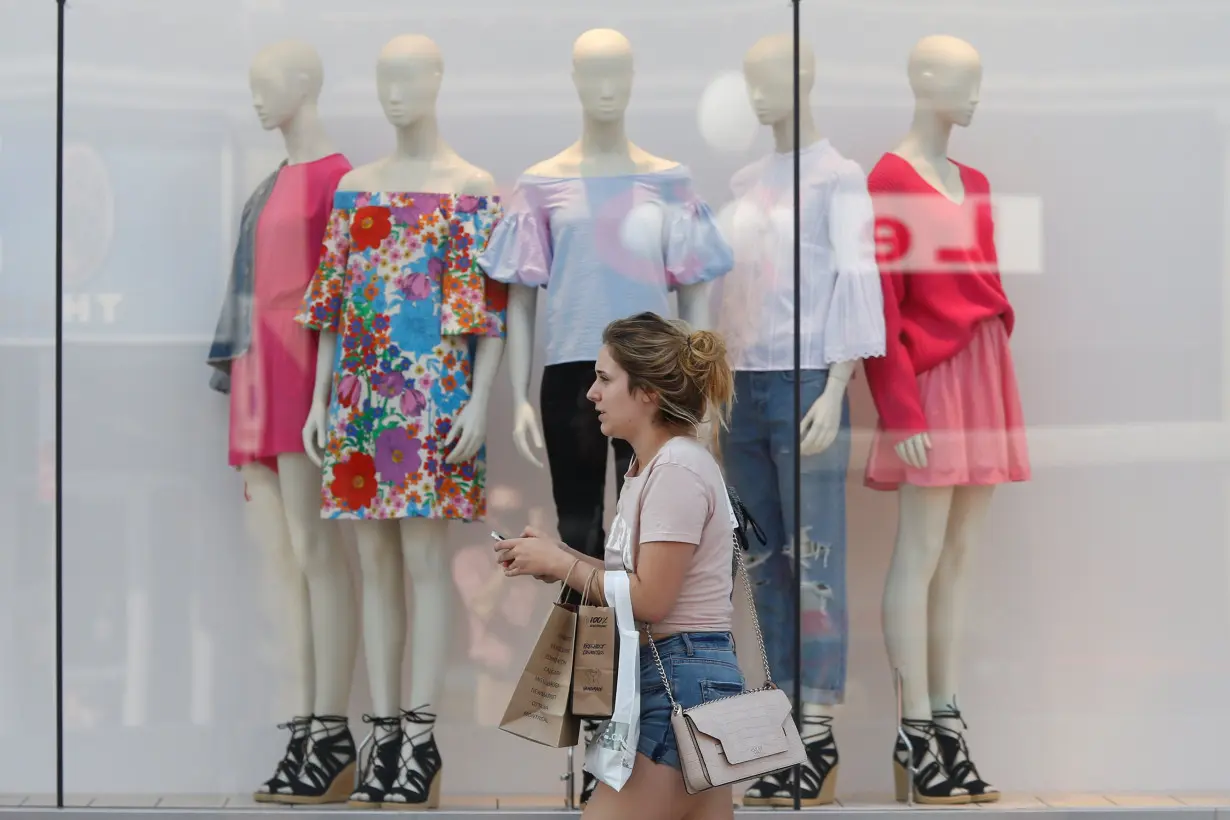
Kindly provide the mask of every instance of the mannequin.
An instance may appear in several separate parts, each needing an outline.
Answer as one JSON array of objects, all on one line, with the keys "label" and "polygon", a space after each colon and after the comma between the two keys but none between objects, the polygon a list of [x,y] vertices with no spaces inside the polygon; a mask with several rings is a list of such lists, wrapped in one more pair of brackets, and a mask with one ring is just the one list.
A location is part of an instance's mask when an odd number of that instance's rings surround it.
[{"label": "mannequin", "polygon": [[[461,158],[440,136],[435,112],[444,65],[438,46],[423,35],[401,35],[386,43],[377,58],[377,92],[386,117],[397,131],[394,154],[348,173],[339,183],[321,265],[305,299],[301,322],[321,330],[315,396],[303,435],[308,454],[324,465],[324,517],[346,519],[355,529],[362,573],[363,629],[373,706],[371,748],[349,802],[360,807],[437,808],[440,800],[442,761],[433,732],[450,639],[454,590],[447,542],[448,520],[479,521],[485,514],[485,433],[490,389],[503,352],[506,287],[487,281],[472,263],[500,213],[492,176]],[[410,641],[412,652],[409,711],[401,709],[401,672],[407,637],[406,570],[414,586]]]},{"label": "mannequin", "polygon": [[[710,210],[695,194],[689,169],[676,162],[652,155],[628,140],[625,120],[634,74],[632,47],[625,35],[607,28],[585,31],[574,43],[572,76],[582,108],[581,138],[558,154],[531,167],[518,180],[504,219],[478,262],[493,279],[509,283],[509,371],[515,403],[513,436],[517,451],[534,466],[543,466],[534,449],[546,446],[561,540],[588,555],[601,556],[605,537],[603,523],[608,444],[585,393],[592,384],[602,331],[609,321],[649,309],[669,316],[669,292],[678,293],[678,315],[697,328],[709,328],[707,284],[730,270],[731,257]],[[546,289],[547,313],[546,357],[540,396],[546,438],[529,398],[538,288]],[[613,439],[617,493],[631,461],[631,445]],[[580,800],[584,803],[597,782],[586,772]],[[587,742],[599,722],[586,721]]]},{"label": "mannequin", "polygon": [[[886,357],[866,362],[866,372],[879,417],[864,481],[873,489],[898,491],[900,518],[882,606],[887,653],[901,688],[904,724],[893,755],[898,799],[905,800],[910,789],[922,804],[997,801],[1000,792],[983,780],[970,759],[957,702],[957,636],[964,623],[963,603],[970,552],[980,541],[994,485],[1030,478],[1024,424],[1008,342],[1015,319],[997,270],[989,184],[984,174],[947,157],[951,129],[971,123],[981,83],[981,59],[973,46],[952,36],[929,36],[916,43],[908,62],[909,80],[916,102],[912,127],[898,146],[880,159],[868,179],[876,210],[888,349]],[[911,252],[903,257],[902,235],[908,232]],[[910,783],[911,755],[917,774]]]},{"label": "mannequin", "polygon": [[325,790],[296,787],[314,738],[326,731],[325,723],[346,713],[357,645],[357,619],[352,582],[336,524],[319,519],[320,470],[305,456],[299,431],[311,405],[317,336],[294,323],[294,310],[286,308],[285,293],[302,294],[319,258],[319,242],[337,181],[351,168],[321,127],[316,107],[324,76],[319,56],[309,44],[284,40],[260,51],[249,68],[253,104],[264,129],[281,131],[288,159],[262,183],[245,206],[228,294],[208,361],[215,369],[211,385],[230,396],[230,464],[243,475],[249,529],[254,539],[269,546],[270,562],[279,581],[278,606],[297,676],[294,715],[283,727],[291,729],[291,739],[274,775],[253,795],[260,802],[322,803],[337,799]]},{"label": "mannequin", "polygon": [[[744,72],[750,101],[760,122],[772,129],[776,151],[737,172],[731,184],[735,199],[723,214],[735,252],[735,270],[724,280],[720,329],[726,339],[739,397],[721,447],[727,476],[767,535],[764,545],[753,539],[749,565],[771,665],[782,689],[793,692],[794,621],[802,619],[803,735],[809,760],[801,769],[800,797],[804,806],[833,803],[839,757],[831,726],[834,707],[844,700],[848,635],[845,569],[846,535],[846,478],[851,448],[847,386],[858,360],[885,352],[883,306],[872,238],[874,215],[863,171],[820,134],[809,103],[799,109],[801,218],[800,373],[803,417],[797,429],[793,412],[794,372],[794,169],[793,36],[781,35],[759,39],[744,56]],[[793,769],[755,781],[744,793],[744,805],[793,806]],[[795,446],[801,446],[803,613],[793,611]],[[807,101],[814,84],[815,60],[811,45],[800,41],[800,96]]]}]

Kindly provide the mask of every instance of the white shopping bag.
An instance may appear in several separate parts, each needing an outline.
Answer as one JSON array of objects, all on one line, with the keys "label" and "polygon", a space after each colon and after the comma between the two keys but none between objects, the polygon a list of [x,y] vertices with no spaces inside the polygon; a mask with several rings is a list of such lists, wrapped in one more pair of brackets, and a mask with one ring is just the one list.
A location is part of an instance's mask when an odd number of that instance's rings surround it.
[{"label": "white shopping bag", "polygon": [[628,573],[607,569],[605,573],[604,590],[607,603],[615,609],[617,631],[619,636],[618,666],[613,715],[600,725],[594,741],[587,748],[583,769],[616,791],[620,791],[630,778],[636,755],[639,736],[640,702],[640,671],[638,630],[633,617]]}]

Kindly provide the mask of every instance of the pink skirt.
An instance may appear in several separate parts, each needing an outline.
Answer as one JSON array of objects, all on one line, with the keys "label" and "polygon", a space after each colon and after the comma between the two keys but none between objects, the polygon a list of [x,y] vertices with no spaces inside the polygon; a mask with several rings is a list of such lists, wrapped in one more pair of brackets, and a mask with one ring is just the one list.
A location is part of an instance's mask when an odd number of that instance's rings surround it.
[{"label": "pink skirt", "polygon": [[927,466],[920,470],[907,465],[897,454],[881,420],[876,429],[865,474],[865,485],[876,490],[895,490],[903,483],[919,486],[989,485],[1029,480],[1031,472],[1028,456],[1024,421],[1007,332],[999,317],[979,323],[969,344],[955,356],[917,377],[922,407],[927,422],[931,449],[927,451]]}]

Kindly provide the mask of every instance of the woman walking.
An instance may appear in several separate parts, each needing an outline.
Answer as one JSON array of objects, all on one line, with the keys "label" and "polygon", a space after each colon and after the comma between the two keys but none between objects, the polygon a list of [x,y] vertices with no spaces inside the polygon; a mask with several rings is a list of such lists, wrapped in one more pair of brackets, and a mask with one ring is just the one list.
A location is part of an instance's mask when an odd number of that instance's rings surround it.
[{"label": "woman walking", "polygon": [[[602,560],[590,558],[527,527],[521,538],[499,542],[495,548],[508,576],[528,575],[548,583],[563,582],[577,559],[599,571],[589,594],[603,591],[605,571],[627,572],[634,620],[648,626],[676,701],[685,709],[742,692],[744,681],[736,660],[732,631],[732,526],[724,479],[717,461],[697,436],[705,416],[723,417],[734,391],[723,339],[710,331],[693,331],[684,323],[644,313],[608,324],[595,367],[595,380],[586,397],[594,403],[604,435],[628,441],[635,453],[624,482]],[[689,796],[684,787],[677,747],[670,723],[671,703],[643,628],[640,652],[641,709],[637,757],[628,783],[618,792],[601,783],[585,807],[582,820],[720,820],[733,817],[732,789],[727,785]],[[579,592],[587,584],[589,572],[574,572],[566,582]]]}]

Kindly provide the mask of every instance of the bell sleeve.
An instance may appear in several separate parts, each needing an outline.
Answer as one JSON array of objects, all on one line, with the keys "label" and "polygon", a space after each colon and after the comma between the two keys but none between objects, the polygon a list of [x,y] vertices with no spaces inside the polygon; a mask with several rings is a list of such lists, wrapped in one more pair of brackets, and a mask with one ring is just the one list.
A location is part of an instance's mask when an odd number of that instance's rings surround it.
[{"label": "bell sleeve", "polygon": [[347,197],[353,198],[353,193],[338,192],[334,197],[333,207],[329,215],[321,248],[321,256],[316,270],[304,296],[300,311],[296,316],[296,321],[306,328],[318,331],[338,332],[342,308],[345,277],[350,248],[350,219],[351,209]]},{"label": "bell sleeve", "polygon": [[836,279],[826,319],[824,338],[824,357],[827,364],[885,356],[886,351],[886,335],[884,313],[884,296],[875,255],[874,228],[874,209],[863,171],[851,162],[838,176],[828,212],[829,237],[834,249]]},{"label": "bell sleeve", "polygon": [[549,282],[552,259],[552,249],[548,216],[543,205],[541,190],[523,178],[519,180],[504,206],[502,218],[491,233],[485,248],[478,258],[478,265],[489,278],[499,283],[532,286],[544,286]]},{"label": "bell sleeve", "polygon": [[733,251],[720,232],[716,216],[710,207],[697,196],[690,181],[678,186],[677,200],[667,205],[665,233],[665,272],[669,290],[711,281],[723,276],[730,271],[734,263]]}]

